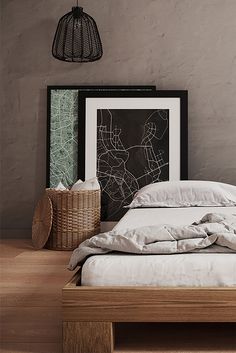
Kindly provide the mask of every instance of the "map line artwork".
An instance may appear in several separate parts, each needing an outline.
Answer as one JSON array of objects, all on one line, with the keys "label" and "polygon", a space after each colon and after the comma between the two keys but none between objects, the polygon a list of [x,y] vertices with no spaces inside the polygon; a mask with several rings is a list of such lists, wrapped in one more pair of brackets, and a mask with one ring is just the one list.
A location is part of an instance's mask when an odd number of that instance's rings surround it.
[{"label": "map line artwork", "polygon": [[77,132],[78,130],[78,90],[54,90],[51,96],[51,113],[50,136],[50,187],[54,187],[61,181],[64,185],[69,186],[77,180],[78,162],[77,164],[78,146]]},{"label": "map line artwork", "polygon": [[169,109],[100,109],[97,113],[97,174],[102,190],[102,221],[115,221],[120,219],[127,211],[124,207],[131,202],[134,195],[141,187],[154,182],[169,180]]}]

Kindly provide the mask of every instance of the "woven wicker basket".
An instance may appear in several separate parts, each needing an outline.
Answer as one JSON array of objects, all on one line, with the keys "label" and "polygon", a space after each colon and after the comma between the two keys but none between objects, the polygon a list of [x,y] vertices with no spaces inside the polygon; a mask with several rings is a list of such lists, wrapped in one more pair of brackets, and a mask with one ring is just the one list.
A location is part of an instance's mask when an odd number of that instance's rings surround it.
[{"label": "woven wicker basket", "polygon": [[58,191],[54,189],[46,189],[47,194],[51,200],[53,208],[53,214],[52,229],[46,245],[47,248],[55,250],[73,250],[83,241],[100,232],[100,211],[101,207],[100,194],[100,190],[62,191]]}]

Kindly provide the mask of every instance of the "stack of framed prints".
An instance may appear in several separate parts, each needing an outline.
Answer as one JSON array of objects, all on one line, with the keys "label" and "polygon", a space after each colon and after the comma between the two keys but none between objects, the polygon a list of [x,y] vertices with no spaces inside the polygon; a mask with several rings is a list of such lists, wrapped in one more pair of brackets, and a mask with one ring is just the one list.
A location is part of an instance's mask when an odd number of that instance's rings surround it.
[{"label": "stack of framed prints", "polygon": [[47,128],[47,187],[54,187],[61,181],[67,186],[72,185],[77,179],[79,171],[81,173],[78,163],[78,151],[84,147],[78,145],[78,123],[83,118],[79,110],[78,102],[80,93],[109,91],[113,92],[118,91],[154,91],[156,86],[48,86],[47,93],[47,103],[48,107]]},{"label": "stack of framed prints", "polygon": [[84,180],[97,176],[102,189],[102,221],[118,221],[127,210],[126,206],[131,202],[134,195],[140,188],[150,183],[171,180],[187,179],[187,91],[155,91],[155,87],[151,86],[82,86],[78,87],[50,86],[48,90],[48,135],[47,158],[47,186],[54,187],[61,181],[68,187],[79,178]]}]

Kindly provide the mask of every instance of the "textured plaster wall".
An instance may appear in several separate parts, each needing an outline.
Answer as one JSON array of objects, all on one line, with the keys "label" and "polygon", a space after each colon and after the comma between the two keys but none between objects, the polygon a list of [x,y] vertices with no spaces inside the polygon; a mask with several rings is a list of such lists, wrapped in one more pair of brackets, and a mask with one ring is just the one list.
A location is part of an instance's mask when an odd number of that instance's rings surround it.
[{"label": "textured plaster wall", "polygon": [[156,84],[159,89],[189,89],[189,176],[193,179],[205,179],[218,180],[236,184],[236,24],[235,20],[236,8],[236,0],[81,0],[80,4],[95,18],[99,27],[104,47],[104,57],[99,62],[83,64],[65,63],[53,59],[50,53],[53,36],[59,17],[68,12],[75,1],[57,0],[1,0],[2,63],[1,70],[1,83],[4,93],[1,99],[1,157],[2,161],[1,176],[1,204],[2,228],[8,236],[16,235],[14,230],[21,229],[21,236],[29,235],[34,205],[45,185],[46,127],[46,85],[56,84]]}]

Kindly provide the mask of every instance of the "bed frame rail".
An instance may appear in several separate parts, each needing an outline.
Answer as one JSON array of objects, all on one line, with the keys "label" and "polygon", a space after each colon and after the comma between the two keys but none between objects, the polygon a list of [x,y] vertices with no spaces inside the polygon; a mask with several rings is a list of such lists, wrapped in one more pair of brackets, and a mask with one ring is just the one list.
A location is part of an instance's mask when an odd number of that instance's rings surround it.
[{"label": "bed frame rail", "polygon": [[72,279],[63,289],[63,309],[64,353],[111,353],[113,350],[113,323],[118,322],[236,322],[236,288],[168,288],[146,287],[94,287],[80,286],[80,271]]}]

